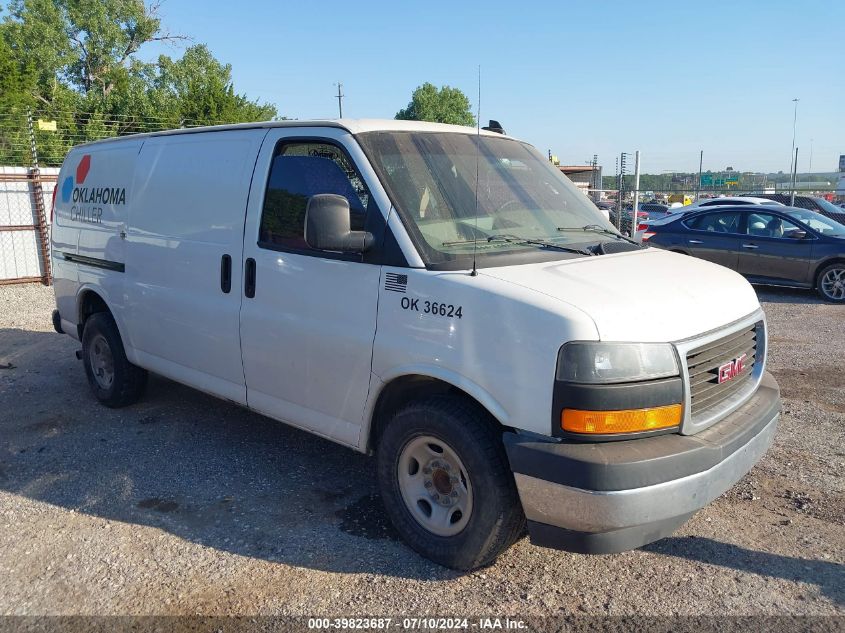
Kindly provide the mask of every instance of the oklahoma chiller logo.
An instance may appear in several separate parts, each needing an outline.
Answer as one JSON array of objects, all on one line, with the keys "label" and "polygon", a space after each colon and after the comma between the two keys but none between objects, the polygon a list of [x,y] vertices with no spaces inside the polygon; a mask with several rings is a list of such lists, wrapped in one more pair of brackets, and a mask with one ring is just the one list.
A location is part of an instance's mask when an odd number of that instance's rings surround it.
[{"label": "oklahoma chiller logo", "polygon": [[76,169],[75,176],[67,176],[61,184],[61,197],[64,204],[71,201],[75,204],[71,208],[71,220],[98,224],[102,222],[103,209],[100,205],[114,205],[126,203],[126,192],[124,187],[87,187],[83,186],[91,168],[92,159],[90,154],[85,154],[81,159]]},{"label": "oklahoma chiller logo", "polygon": [[62,184],[61,190],[62,202],[69,202],[72,196],[74,190],[74,186],[83,184],[90,170],[91,162],[91,156],[87,154],[82,157],[77,167],[75,179],[71,176],[66,177]]}]

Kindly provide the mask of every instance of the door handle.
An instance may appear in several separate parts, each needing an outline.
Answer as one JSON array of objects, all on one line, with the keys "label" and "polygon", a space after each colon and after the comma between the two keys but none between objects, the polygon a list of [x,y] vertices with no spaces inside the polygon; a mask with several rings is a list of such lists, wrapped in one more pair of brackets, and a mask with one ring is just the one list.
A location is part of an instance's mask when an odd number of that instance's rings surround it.
[{"label": "door handle", "polygon": [[227,294],[231,291],[232,259],[230,255],[224,254],[221,259],[220,282],[222,292]]},{"label": "door handle", "polygon": [[245,265],[245,279],[244,290],[246,298],[254,298],[256,285],[256,261],[252,258],[247,258]]},{"label": "door handle", "polygon": [[700,240],[689,239],[688,242],[690,244],[701,244],[704,243]]},{"label": "door handle", "polygon": [[758,249],[758,246],[753,244],[742,244],[742,247],[746,249]]}]

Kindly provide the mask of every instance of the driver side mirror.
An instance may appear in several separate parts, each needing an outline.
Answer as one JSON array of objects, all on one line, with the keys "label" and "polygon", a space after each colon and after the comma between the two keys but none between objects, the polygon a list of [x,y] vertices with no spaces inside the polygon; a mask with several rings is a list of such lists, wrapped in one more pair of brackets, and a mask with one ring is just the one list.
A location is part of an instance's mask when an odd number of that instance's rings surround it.
[{"label": "driver side mirror", "polygon": [[351,226],[349,201],[343,196],[332,194],[319,194],[309,198],[306,209],[305,220],[305,240],[310,247],[318,250],[335,251],[346,253],[361,253],[370,249],[374,243],[374,236],[368,231],[352,231]]},{"label": "driver side mirror", "polygon": [[805,239],[809,236],[808,235],[807,231],[800,229],[794,229],[784,234],[784,237],[791,239],[796,239],[800,240]]}]

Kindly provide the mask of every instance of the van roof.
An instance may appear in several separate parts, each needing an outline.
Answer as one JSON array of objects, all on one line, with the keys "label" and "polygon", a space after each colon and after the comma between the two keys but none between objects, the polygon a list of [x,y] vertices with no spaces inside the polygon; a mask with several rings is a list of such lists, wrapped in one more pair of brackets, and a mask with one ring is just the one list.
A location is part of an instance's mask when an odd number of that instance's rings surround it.
[{"label": "van roof", "polygon": [[[105,138],[86,143],[76,147],[81,147],[130,139],[205,132],[262,128],[291,127],[328,127],[344,129],[354,135],[367,132],[382,131],[449,132],[453,133],[474,134],[478,133],[477,128],[471,127],[429,122],[387,119],[342,119],[289,120],[256,122],[185,128]],[[481,134],[487,136],[501,137],[504,135],[480,129]]]}]

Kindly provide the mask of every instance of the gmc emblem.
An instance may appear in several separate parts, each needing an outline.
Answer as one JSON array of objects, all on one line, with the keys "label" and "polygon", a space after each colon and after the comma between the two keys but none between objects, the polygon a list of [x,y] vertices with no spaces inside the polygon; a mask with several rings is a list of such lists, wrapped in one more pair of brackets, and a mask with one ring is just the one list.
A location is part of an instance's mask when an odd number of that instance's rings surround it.
[{"label": "gmc emblem", "polygon": [[743,353],[743,355],[728,362],[718,367],[718,384],[731,380],[741,373],[744,367],[744,361],[747,355]]}]

